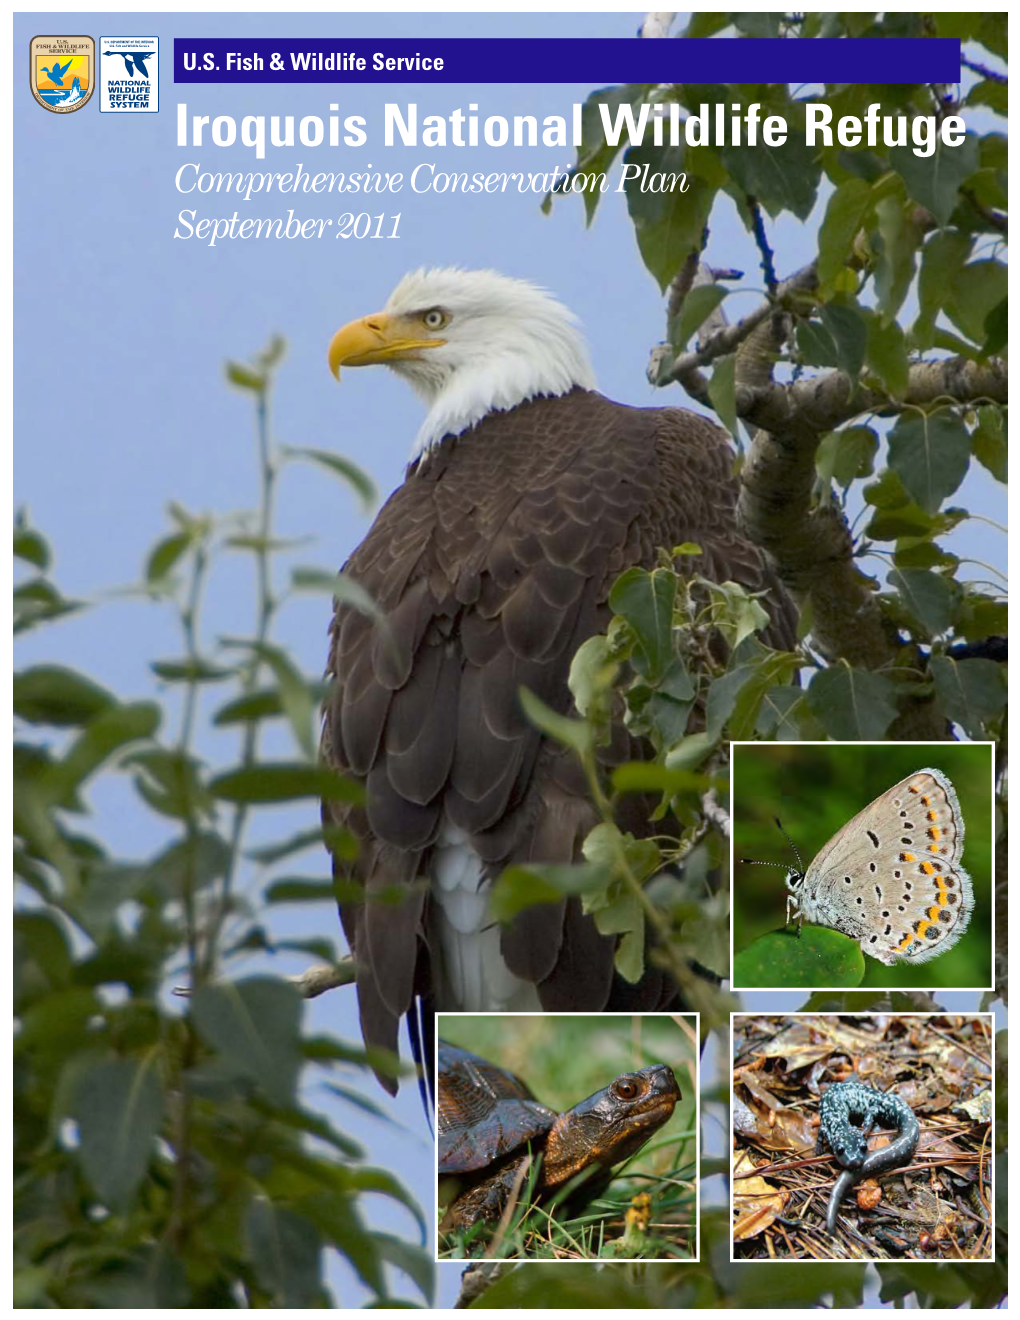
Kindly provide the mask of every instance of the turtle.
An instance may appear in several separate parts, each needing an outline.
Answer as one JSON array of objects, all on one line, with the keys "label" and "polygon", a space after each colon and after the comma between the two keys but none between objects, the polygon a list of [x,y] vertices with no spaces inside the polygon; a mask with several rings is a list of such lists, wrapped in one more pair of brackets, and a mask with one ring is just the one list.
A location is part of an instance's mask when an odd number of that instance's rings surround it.
[{"label": "turtle", "polygon": [[508,1070],[441,1040],[438,1052],[438,1169],[442,1184],[447,1175],[457,1175],[457,1187],[440,1225],[441,1233],[468,1229],[479,1222],[492,1223],[501,1217],[527,1156],[541,1151],[542,1159],[534,1189],[540,1197],[560,1190],[577,1177],[580,1184],[567,1192],[572,1211],[596,1198],[610,1182],[612,1168],[635,1153],[670,1118],[681,1093],[672,1069],[661,1063],[622,1075],[561,1114],[539,1102],[525,1083]]}]

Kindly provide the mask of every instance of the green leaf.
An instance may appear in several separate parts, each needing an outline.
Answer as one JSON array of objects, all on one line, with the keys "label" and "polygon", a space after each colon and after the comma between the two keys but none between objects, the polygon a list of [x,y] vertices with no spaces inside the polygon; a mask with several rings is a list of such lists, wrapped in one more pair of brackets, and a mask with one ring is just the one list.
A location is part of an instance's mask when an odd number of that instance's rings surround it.
[{"label": "green leaf", "polygon": [[816,989],[855,988],[863,979],[865,967],[864,956],[857,942],[840,933],[821,926],[804,925],[798,937],[794,928],[764,935],[734,956],[733,985],[735,989]]},{"label": "green leaf", "polygon": [[49,1304],[48,1291],[53,1281],[53,1270],[43,1265],[34,1265],[24,1266],[16,1265],[13,1272],[12,1287],[12,1301],[14,1309],[43,1308]]},{"label": "green leaf", "polygon": [[50,991],[68,987],[72,965],[72,953],[67,934],[56,918],[35,912],[15,911],[13,918],[14,984],[16,1011],[20,1012],[27,1001],[39,995],[48,995]]},{"label": "green leaf", "polygon": [[322,1263],[321,1240],[315,1228],[307,1219],[260,1196],[256,1196],[248,1202],[244,1220],[245,1254],[259,1286],[271,1297],[274,1307],[307,1309],[320,1304],[322,1286],[321,1273]]},{"label": "green leaf", "polygon": [[13,594],[14,635],[28,630],[41,623],[51,621],[84,608],[84,602],[64,598],[52,584],[41,578],[35,578],[15,588]]},{"label": "green leaf", "polygon": [[131,1208],[153,1153],[153,1142],[162,1121],[164,1102],[155,1055],[139,1060],[126,1059],[95,1063],[79,1075],[74,1095],[74,1116],[78,1125],[79,1157],[84,1173],[100,1200],[112,1210],[125,1212]]},{"label": "green leaf", "polygon": [[313,759],[316,751],[316,741],[313,728],[317,711],[316,685],[308,683],[285,651],[276,645],[264,642],[251,642],[235,639],[224,639],[224,646],[242,648],[257,656],[269,666],[278,681],[281,707],[286,716],[298,745],[309,759]]},{"label": "green leaf", "polygon": [[15,674],[13,682],[13,706],[15,715],[32,723],[66,727],[81,726],[115,703],[113,695],[76,671],[59,665],[40,665]]},{"label": "green leaf", "polygon": [[[350,1185],[357,1190],[375,1192],[390,1197],[405,1207],[415,1219],[419,1227],[422,1243],[427,1239],[428,1231],[424,1216],[416,1201],[398,1179],[390,1171],[372,1167],[361,1167],[350,1170]],[[375,1054],[388,1054],[388,1052],[376,1050]]]},{"label": "green leaf", "polygon": [[[219,728],[282,716],[284,712],[280,689],[274,687],[258,689],[228,702],[213,715],[212,723]],[[309,682],[307,686],[315,707],[320,707],[331,691],[333,685],[328,682]]]},{"label": "green leaf", "polygon": [[736,410],[736,354],[729,354],[717,360],[708,385],[709,399],[721,422],[735,438],[738,434],[738,420]]},{"label": "green leaf", "polygon": [[[379,1296],[385,1294],[385,1280],[373,1234],[367,1230],[358,1211],[355,1196],[345,1193],[322,1192],[296,1201],[294,1208],[303,1217],[313,1223],[325,1240],[338,1248],[354,1268],[363,1282]],[[329,1091],[345,1095],[345,1088],[326,1086]]]},{"label": "green leaf", "polygon": [[924,511],[932,515],[938,511],[944,499],[957,490],[966,474],[970,462],[971,438],[962,421],[954,412],[943,409],[931,415],[903,414],[889,434],[889,465],[900,477],[905,488]]},{"label": "green leaf", "polygon": [[308,797],[359,803],[363,798],[363,790],[356,782],[340,775],[324,766],[299,762],[262,762],[223,773],[212,780],[209,787],[214,797],[234,802],[279,802]]},{"label": "green leaf", "polygon": [[267,370],[277,365],[282,359],[286,350],[286,341],[284,337],[274,333],[265,349],[256,354],[256,360],[260,366]]},{"label": "green leaf", "polygon": [[187,551],[194,539],[190,533],[184,532],[174,534],[159,541],[151,551],[146,561],[145,574],[146,581],[151,583],[166,577],[177,562]]},{"label": "green leaf", "polygon": [[672,623],[677,586],[676,576],[671,570],[661,569],[649,571],[633,567],[624,572],[614,583],[609,595],[609,607],[629,623],[637,639],[639,651],[633,662],[637,672],[654,681],[662,675],[673,657]]},{"label": "green leaf", "polygon": [[957,230],[941,230],[929,235],[924,245],[918,282],[918,297],[920,308],[919,321],[925,329],[923,335],[915,323],[914,334],[920,346],[926,348],[932,345],[936,318],[943,307],[957,273],[969,256],[973,243],[972,237]]},{"label": "green leaf", "polygon": [[835,368],[838,364],[838,354],[835,341],[819,320],[799,321],[796,327],[796,342],[798,355],[803,365],[824,368]]},{"label": "green leaf", "polygon": [[386,623],[386,616],[367,590],[352,578],[344,574],[334,574],[316,568],[297,567],[292,570],[291,584],[295,590],[307,590],[328,593],[338,602],[345,604],[377,622]]},{"label": "green leaf", "polygon": [[213,803],[209,793],[201,780],[199,762],[178,749],[157,749],[138,751],[125,758],[123,767],[139,770],[135,786],[150,806],[162,814],[190,822],[198,814],[213,815]]},{"label": "green leaf", "polygon": [[977,658],[957,661],[947,656],[931,657],[929,668],[938,694],[949,719],[963,728],[970,738],[980,740],[988,737],[986,723],[997,718],[1005,708],[1006,694],[1002,666],[989,659]]},{"label": "green leaf", "polygon": [[539,903],[559,902],[566,895],[581,895],[590,893],[607,885],[611,874],[605,866],[592,864],[580,865],[533,864],[507,868],[498,878],[491,891],[490,910],[495,920],[504,925],[526,908]]},{"label": "green leaf", "polygon": [[958,557],[942,549],[935,541],[921,537],[903,537],[897,541],[893,559],[896,568],[922,568],[927,569],[941,567],[955,571],[959,563]]},{"label": "green leaf", "polygon": [[892,167],[902,178],[911,199],[931,212],[940,225],[946,225],[959,200],[959,189],[980,166],[979,139],[969,132],[960,146],[947,147],[939,137],[932,156],[924,157],[915,155],[912,146],[894,147],[890,149],[889,160]]},{"label": "green leaf", "polygon": [[759,736],[778,741],[797,741],[809,735],[803,731],[802,725],[807,723],[806,694],[802,688],[791,686],[775,686],[764,692],[759,709],[755,731]]},{"label": "green leaf", "polygon": [[754,659],[738,664],[712,681],[709,688],[706,712],[705,733],[712,742],[718,740],[744,686],[758,675],[762,663],[756,655]]},{"label": "green leaf", "polygon": [[227,873],[231,859],[231,851],[226,841],[218,834],[208,830],[188,833],[159,853],[143,872],[145,880],[152,893],[164,901],[181,899],[190,891],[192,895]]},{"label": "green leaf", "polygon": [[571,663],[568,684],[576,707],[581,716],[586,718],[598,712],[619,668],[618,661],[612,656],[607,638],[602,635],[596,635],[586,640],[578,649]]},{"label": "green leaf", "polygon": [[880,473],[879,478],[864,488],[863,495],[866,502],[876,508],[882,510],[897,509],[910,504],[910,498],[898,474],[887,467]]},{"label": "green leaf", "polygon": [[122,748],[133,742],[154,736],[162,717],[159,707],[150,702],[111,705],[103,709],[86,725],[61,758],[46,768],[37,778],[37,787],[43,797],[54,803],[63,801],[106,761]]},{"label": "green leaf", "polygon": [[998,355],[1004,350],[1008,340],[1008,298],[1004,297],[986,314],[983,325],[985,336],[981,349],[981,355],[986,356]]},{"label": "green leaf", "polygon": [[[902,504],[878,510],[867,526],[867,538],[877,540],[899,540],[903,538],[920,538],[927,539],[947,533],[969,516],[967,510],[949,506],[937,513],[927,513],[915,503],[905,498]],[[892,477],[897,487],[902,488],[902,484],[894,473],[887,471],[882,477]],[[865,497],[870,504],[869,493],[875,487],[868,487],[865,492]]]},{"label": "green leaf", "polygon": [[20,516],[15,522],[13,534],[13,553],[15,557],[32,564],[43,572],[51,565],[51,552],[48,544],[41,534],[28,527]]},{"label": "green leaf", "polygon": [[[697,583],[708,591],[712,604],[712,624],[719,629],[730,651],[735,652],[744,640],[769,625],[769,615],[759,600],[739,584],[731,581],[715,582],[699,577]],[[695,694],[684,669],[683,677],[688,679],[680,691],[670,691],[670,695],[680,699],[685,699]]]},{"label": "green leaf", "polygon": [[[684,147],[657,146],[648,142],[627,148],[625,165],[643,167],[647,165],[650,177],[660,175],[677,177],[677,186],[659,191],[640,188],[641,178],[628,178],[625,187],[628,209],[643,262],[664,293],[690,253],[700,250],[702,234],[716,191],[686,171],[686,152]],[[682,188],[679,177],[686,173],[686,187]]]},{"label": "green leaf", "polygon": [[878,378],[891,398],[900,400],[906,396],[909,384],[909,366],[906,337],[898,322],[893,320],[884,325],[878,316],[872,315],[867,319],[867,338],[866,359],[869,370]]},{"label": "green leaf", "polygon": [[257,393],[263,393],[267,383],[267,379],[264,373],[257,372],[241,364],[229,360],[225,365],[225,373],[228,381],[241,389]]},{"label": "green leaf", "polygon": [[994,10],[992,11],[979,11],[976,38],[990,51],[1005,60],[1007,53],[1007,43],[1008,31],[1006,10]]},{"label": "green leaf", "polygon": [[871,187],[861,179],[852,178],[839,185],[830,197],[818,236],[818,275],[823,299],[832,293],[834,280],[841,274],[852,251],[856,236],[864,226],[872,206],[873,196]]},{"label": "green leaf", "polygon": [[767,654],[759,663],[750,681],[742,685],[728,720],[730,738],[741,739],[750,738],[754,733],[762,704],[770,693],[789,684],[801,662],[799,657],[792,653],[779,652]]},{"label": "green leaf", "polygon": [[717,740],[706,733],[695,733],[686,737],[668,752],[665,759],[665,765],[670,770],[690,770],[701,766],[715,748]]},{"label": "green leaf", "polygon": [[327,1118],[295,1105],[290,1106],[275,1107],[273,1113],[274,1119],[289,1128],[314,1137],[330,1146],[351,1161],[364,1159],[364,1151],[360,1144],[337,1130]]},{"label": "green leaf", "polygon": [[299,1047],[303,1001],[296,989],[284,981],[261,977],[254,977],[236,982],[219,982],[202,986],[191,1000],[191,1015],[200,1034],[241,1075],[257,1082],[272,1102],[286,1106],[293,1104],[296,1081],[301,1063]]},{"label": "green leaf", "polygon": [[212,723],[217,727],[225,727],[240,723],[253,722],[266,718],[280,716],[283,712],[281,696],[279,690],[266,688],[257,690],[228,702],[213,715]]},{"label": "green leaf", "polygon": [[714,282],[691,288],[684,300],[680,313],[673,321],[668,329],[669,342],[676,352],[683,351],[692,335],[700,328],[711,314],[727,298],[727,289]]},{"label": "green leaf", "polygon": [[953,595],[951,585],[943,575],[918,568],[897,569],[890,574],[889,581],[899,593],[909,613],[921,626],[922,635],[929,640],[947,631],[951,623]]},{"label": "green leaf", "polygon": [[261,555],[308,545],[313,538],[307,536],[303,537],[288,538],[259,535],[254,533],[242,532],[225,538],[224,545],[232,549],[251,551]]},{"label": "green leaf", "polygon": [[1004,263],[993,259],[972,262],[960,268],[949,284],[944,310],[956,326],[973,342],[982,344],[987,337],[986,322],[990,314],[1003,303],[1007,293],[1007,269]]},{"label": "green leaf", "polygon": [[[611,123],[615,123],[618,107],[629,104],[636,114],[650,91],[651,84],[625,84],[597,90],[589,95],[582,106],[581,137],[575,172],[591,175],[607,173],[613,161],[622,149],[627,139],[626,133],[622,133],[616,146],[607,143],[600,107],[604,105],[608,108]],[[582,193],[587,225],[591,225],[601,197],[599,190],[587,189]]]},{"label": "green leaf", "polygon": [[218,665],[200,656],[169,660],[159,660],[150,662],[150,667],[157,676],[167,682],[203,683],[208,682],[220,682],[235,676],[236,668]]},{"label": "green leaf", "polygon": [[829,333],[836,348],[837,366],[854,380],[858,376],[864,363],[867,343],[867,327],[860,311],[853,307],[832,303],[818,308],[818,315],[824,327]]},{"label": "green leaf", "polygon": [[435,1286],[436,1268],[429,1256],[424,1250],[390,1234],[378,1232],[372,1235],[379,1255],[391,1265],[406,1274],[414,1283],[421,1293],[429,1307],[433,1305]]},{"label": "green leaf", "polygon": [[981,407],[977,410],[978,424],[972,435],[972,452],[981,464],[1000,482],[1006,483],[1008,478],[1008,450],[1005,432],[1003,411],[1000,407],[989,405]]},{"label": "green leaf", "polygon": [[593,733],[590,725],[582,720],[573,719],[555,712],[525,687],[520,687],[519,698],[524,713],[533,725],[558,742],[582,755],[586,754],[593,746]]},{"label": "green leaf", "polygon": [[369,476],[359,467],[347,458],[329,451],[313,448],[305,448],[284,446],[282,452],[287,458],[310,461],[337,476],[354,489],[360,498],[363,508],[367,511],[373,507],[379,497],[376,488]]},{"label": "green leaf", "polygon": [[890,680],[878,674],[853,668],[841,663],[815,673],[807,692],[807,703],[832,738],[853,741],[873,741],[882,739],[898,712],[895,700],[896,688]]},{"label": "green leaf", "polygon": [[712,788],[712,781],[709,776],[693,773],[689,770],[672,768],[652,762],[630,762],[615,768],[612,775],[612,786],[617,793],[646,792],[660,792],[672,795],[685,792],[701,794]]},{"label": "green leaf", "polygon": [[658,847],[653,839],[635,839],[633,835],[623,832],[612,822],[601,822],[590,831],[583,844],[583,855],[589,863],[612,870],[618,868],[622,855],[633,874],[644,880],[660,868],[661,858]]},{"label": "green leaf", "polygon": [[599,934],[618,937],[614,961],[615,969],[624,980],[632,984],[640,980],[645,970],[644,952],[645,940],[645,929],[644,914],[637,896],[629,891],[617,897],[610,905],[599,908],[593,915]]},{"label": "green leaf", "polygon": [[357,856],[357,842],[348,830],[336,826],[321,826],[309,830],[301,831],[282,841],[249,850],[246,856],[262,865],[269,865],[314,846],[320,849],[324,847],[337,856],[348,861]]},{"label": "green leaf", "polygon": [[876,254],[874,281],[879,311],[888,322],[896,317],[911,287],[921,233],[914,215],[914,208],[899,195],[891,195],[882,198],[876,205],[877,231],[872,234],[872,244]]},{"label": "green leaf", "polygon": [[315,880],[302,877],[276,879],[265,890],[265,901],[269,903],[294,902],[313,902],[332,901],[334,897],[333,881],[327,880]]},{"label": "green leaf", "polygon": [[774,219],[784,211],[790,211],[802,221],[806,220],[814,206],[821,169],[817,148],[808,147],[805,134],[792,126],[785,142],[779,149],[770,149],[760,146],[725,146],[721,152],[723,162],[744,193],[760,201]]},{"label": "green leaf", "polygon": [[958,604],[955,621],[957,632],[970,641],[980,641],[993,636],[1006,636],[1008,629],[1008,603],[1004,600],[996,599],[978,591],[965,589],[962,601]]},{"label": "green leaf", "polygon": [[826,484],[833,481],[845,490],[854,480],[872,475],[873,465],[879,442],[877,434],[872,428],[865,426],[854,426],[826,434],[821,440],[816,455],[816,469],[822,482]]}]

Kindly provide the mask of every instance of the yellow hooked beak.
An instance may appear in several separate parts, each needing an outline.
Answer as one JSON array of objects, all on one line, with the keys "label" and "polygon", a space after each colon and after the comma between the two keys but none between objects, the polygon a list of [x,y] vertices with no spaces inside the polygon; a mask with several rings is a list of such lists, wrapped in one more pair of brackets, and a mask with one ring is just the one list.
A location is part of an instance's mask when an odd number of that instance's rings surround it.
[{"label": "yellow hooked beak", "polygon": [[333,375],[339,380],[341,366],[357,367],[416,357],[420,350],[441,347],[446,341],[440,338],[424,338],[421,324],[414,318],[391,316],[386,313],[374,313],[349,323],[336,332],[331,341],[328,352],[329,367]]}]

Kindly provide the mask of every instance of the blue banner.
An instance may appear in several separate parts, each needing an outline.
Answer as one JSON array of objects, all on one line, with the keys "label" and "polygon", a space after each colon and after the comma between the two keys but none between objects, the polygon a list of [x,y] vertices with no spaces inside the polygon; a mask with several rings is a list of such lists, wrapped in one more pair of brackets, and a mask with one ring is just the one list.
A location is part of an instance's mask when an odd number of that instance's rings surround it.
[{"label": "blue banner", "polygon": [[816,38],[809,41],[783,38],[581,39],[346,39],[339,37],[308,39],[174,38],[174,80],[178,83],[549,83],[785,83],[956,83],[960,76],[960,41],[946,38]]}]

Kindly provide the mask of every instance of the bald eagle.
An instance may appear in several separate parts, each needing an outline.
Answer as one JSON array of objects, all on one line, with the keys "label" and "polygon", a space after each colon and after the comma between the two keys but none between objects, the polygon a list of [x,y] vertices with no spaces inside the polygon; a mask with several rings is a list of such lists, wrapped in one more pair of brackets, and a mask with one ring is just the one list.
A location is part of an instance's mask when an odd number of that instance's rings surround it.
[{"label": "bald eagle", "polygon": [[[399,1018],[408,1013],[414,1054],[424,1048],[413,1027],[430,1026],[432,1011],[643,1011],[672,1004],[677,987],[655,968],[634,986],[614,974],[615,939],[600,935],[575,896],[529,908],[503,929],[488,914],[488,888],[508,864],[573,863],[597,817],[576,759],[529,724],[518,701],[523,686],[560,713],[571,710],[568,669],[579,646],[609,623],[608,593],[616,577],[631,565],[655,566],[657,550],[693,540],[702,548],[701,572],[767,594],[772,644],[787,645],[794,638],[791,606],[760,552],[741,536],[736,524],[732,450],[727,433],[689,410],[627,407],[599,395],[583,338],[571,313],[544,289],[492,272],[432,268],[402,278],[382,311],[343,325],[329,345],[330,370],[384,364],[411,383],[428,409],[404,479],[342,570],[377,602],[377,616],[336,604],[327,672],[333,684],[323,723],[322,753],[328,764],[365,785],[365,805],[325,802],[324,822],[351,830],[360,844],[356,862],[335,857],[335,874],[363,885],[363,899],[341,902],[341,918],[355,960],[361,1022],[365,1042],[397,1051]],[[648,749],[618,728],[607,760],[643,759]],[[647,834],[644,819],[620,823]]]}]

